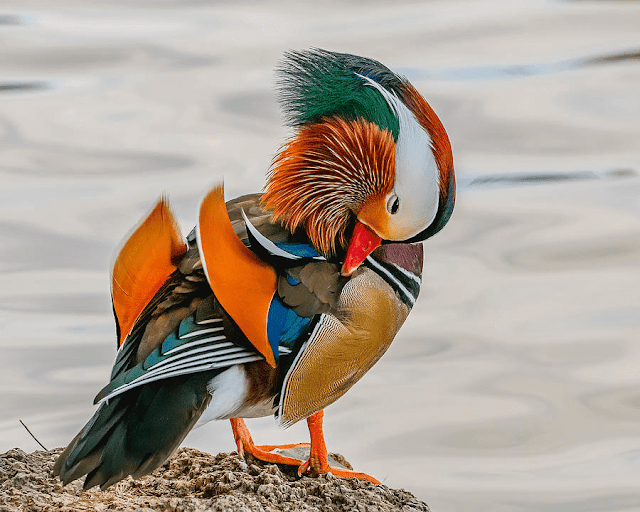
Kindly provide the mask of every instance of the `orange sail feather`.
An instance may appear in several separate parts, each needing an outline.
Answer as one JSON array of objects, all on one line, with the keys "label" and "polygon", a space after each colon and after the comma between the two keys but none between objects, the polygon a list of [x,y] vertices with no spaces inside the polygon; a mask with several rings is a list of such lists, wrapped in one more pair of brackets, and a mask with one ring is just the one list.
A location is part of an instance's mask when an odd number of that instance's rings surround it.
[{"label": "orange sail feather", "polygon": [[147,217],[127,240],[116,258],[112,274],[112,298],[115,316],[119,326],[118,345],[120,346],[132,329],[139,315],[172,273],[177,269],[176,265],[187,251],[187,246],[166,200],[162,198]]},{"label": "orange sail feather", "polygon": [[275,358],[267,336],[267,320],[270,304],[277,287],[277,277],[273,268],[261,260],[240,241],[233,229],[225,206],[223,185],[219,185],[211,190],[203,200],[200,208],[198,228],[198,244],[205,271],[209,284],[220,303],[238,325],[245,335],[271,366],[275,367]]}]

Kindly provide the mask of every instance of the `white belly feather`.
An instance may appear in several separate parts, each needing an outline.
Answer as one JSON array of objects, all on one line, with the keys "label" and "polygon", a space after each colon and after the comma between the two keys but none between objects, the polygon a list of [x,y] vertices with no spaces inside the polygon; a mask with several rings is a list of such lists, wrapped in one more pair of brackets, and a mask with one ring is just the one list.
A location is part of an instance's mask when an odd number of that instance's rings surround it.
[{"label": "white belly feather", "polygon": [[248,382],[244,365],[235,365],[212,378],[207,385],[207,390],[212,396],[211,402],[198,421],[194,428],[199,427],[210,421],[222,419],[262,417],[272,415],[275,411],[272,398],[258,404],[250,405],[245,404],[248,394]]}]

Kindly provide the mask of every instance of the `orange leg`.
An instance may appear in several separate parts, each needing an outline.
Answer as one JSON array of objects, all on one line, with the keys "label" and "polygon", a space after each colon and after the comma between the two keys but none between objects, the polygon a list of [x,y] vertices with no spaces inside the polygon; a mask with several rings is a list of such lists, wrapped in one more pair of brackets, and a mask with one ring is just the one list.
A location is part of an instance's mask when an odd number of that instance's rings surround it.
[{"label": "orange leg", "polygon": [[276,449],[286,449],[301,446],[309,446],[309,444],[305,443],[278,445],[262,445],[258,446],[254,444],[250,433],[243,419],[239,418],[232,418],[230,421],[239,456],[244,457],[244,453],[249,453],[255,457],[266,462],[298,466],[304,462],[302,460],[271,452]]},{"label": "orange leg", "polygon": [[[367,474],[336,467],[330,466],[328,462],[328,456],[322,428],[323,422],[323,411],[320,411],[306,419],[310,433],[311,443],[305,443],[278,445],[266,445],[256,446],[243,419],[237,418],[230,419],[233,432],[239,455],[244,456],[244,453],[248,453],[261,460],[273,463],[299,466],[298,473],[301,477],[306,471],[316,475],[327,473],[343,478],[356,478],[369,481],[376,484],[381,484],[378,480]],[[306,461],[272,452],[276,449],[287,449],[301,446],[309,447],[310,452],[309,459]]]},{"label": "orange leg", "polygon": [[367,474],[346,469],[330,466],[328,462],[328,455],[323,433],[323,412],[322,410],[307,418],[307,422],[310,434],[311,442],[309,459],[300,466],[297,472],[300,476],[309,470],[314,474],[318,474],[331,473],[337,477],[346,478],[357,478],[362,480],[366,480],[375,484],[381,484],[378,480]]}]

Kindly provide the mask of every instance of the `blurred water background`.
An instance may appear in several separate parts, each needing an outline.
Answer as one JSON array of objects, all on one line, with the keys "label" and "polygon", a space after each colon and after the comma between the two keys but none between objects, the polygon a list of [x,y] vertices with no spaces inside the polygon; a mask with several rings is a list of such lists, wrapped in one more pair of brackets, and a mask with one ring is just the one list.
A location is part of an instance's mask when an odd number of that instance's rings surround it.
[{"label": "blurred water background", "polygon": [[[286,134],[272,92],[272,70],[285,50],[312,46],[370,56],[406,75],[430,102],[450,132],[460,186],[456,209],[448,228],[427,243],[423,294],[387,355],[353,390],[326,411],[326,435],[329,447],[389,485],[409,489],[438,511],[640,511],[640,22],[640,1],[457,0],[406,2],[277,2],[4,0],[0,10],[0,453],[16,445],[28,451],[39,448],[17,421],[22,418],[47,447],[64,446],[93,413],[92,398],[107,381],[116,349],[109,293],[109,268],[122,238],[166,191],[186,233],[194,225],[200,197],[224,175],[228,197],[259,190],[271,158]],[[227,421],[194,430],[184,444],[214,453],[235,449]],[[258,443],[306,441],[305,424],[282,431],[268,418],[248,422]]]}]

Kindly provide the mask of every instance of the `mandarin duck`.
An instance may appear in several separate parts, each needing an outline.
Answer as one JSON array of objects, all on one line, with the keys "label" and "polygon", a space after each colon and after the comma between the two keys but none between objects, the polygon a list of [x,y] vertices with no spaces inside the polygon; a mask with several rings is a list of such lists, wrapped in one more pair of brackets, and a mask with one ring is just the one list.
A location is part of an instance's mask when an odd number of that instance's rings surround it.
[{"label": "mandarin duck", "polygon": [[[201,202],[197,227],[184,239],[164,198],[126,241],[116,259],[112,274],[112,296],[118,349],[109,384],[96,395],[97,411],[57,460],[53,471],[65,484],[86,474],[84,489],[98,485],[104,489],[130,475],[135,478],[148,474],[167,460],[192,428],[214,419],[229,419],[239,454],[249,453],[266,461],[299,466],[298,473],[327,473],[379,482],[371,476],[329,465],[322,431],[323,411],[357,382],[385,352],[413,307],[420,288],[423,256],[422,241],[440,231],[450,218],[454,204],[455,186],[451,145],[442,124],[426,101],[409,82],[375,60],[315,49],[286,54],[278,71],[280,103],[294,134],[274,158],[263,193],[240,197],[225,204],[222,185],[215,187]],[[284,428],[306,418],[310,434],[308,461],[291,457],[271,446],[255,446],[243,418],[273,415]]]}]

